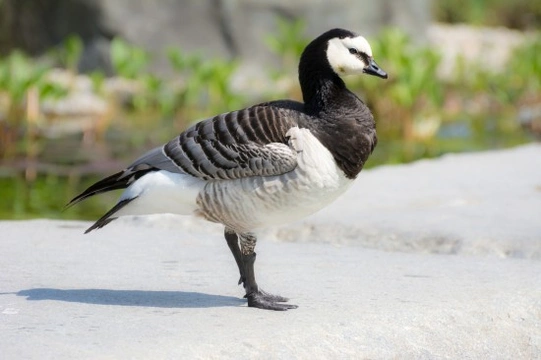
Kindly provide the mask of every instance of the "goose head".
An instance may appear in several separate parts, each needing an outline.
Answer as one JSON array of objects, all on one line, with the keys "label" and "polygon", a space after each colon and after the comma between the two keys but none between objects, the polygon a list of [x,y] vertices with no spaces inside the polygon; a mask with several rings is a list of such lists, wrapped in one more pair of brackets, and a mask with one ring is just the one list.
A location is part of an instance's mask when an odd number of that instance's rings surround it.
[{"label": "goose head", "polygon": [[367,74],[386,79],[388,74],[381,69],[373,59],[371,47],[365,38],[350,31],[338,28],[327,31],[308,44],[301,56],[299,63],[299,79],[305,105],[310,111],[317,112],[327,103],[328,98],[335,90],[347,88],[342,77],[349,75]]},{"label": "goose head", "polygon": [[331,69],[340,76],[366,74],[375,76],[386,79],[388,77],[387,73],[380,68],[375,61],[372,55],[372,50],[369,43],[364,37],[346,30],[338,29],[334,29],[328,33],[336,33],[336,35],[330,38],[327,43],[326,56]]}]

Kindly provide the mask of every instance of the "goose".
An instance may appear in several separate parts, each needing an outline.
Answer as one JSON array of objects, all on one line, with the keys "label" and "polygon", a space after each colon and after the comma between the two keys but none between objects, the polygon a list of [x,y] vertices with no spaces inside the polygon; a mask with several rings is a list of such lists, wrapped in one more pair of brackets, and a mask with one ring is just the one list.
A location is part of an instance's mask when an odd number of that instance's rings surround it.
[{"label": "goose", "polygon": [[167,143],[144,154],[125,169],[99,181],[71,200],[68,207],[97,194],[125,188],[118,201],[112,208],[87,229],[85,233],[101,228],[120,216],[165,213],[193,215],[224,226],[224,237],[238,267],[248,307],[280,311],[297,308],[284,297],[270,294],[260,289],[256,281],[254,269],[256,254],[257,231],[262,228],[287,223],[307,216],[323,208],[347,190],[358,175],[377,143],[374,117],[366,104],[347,88],[342,76],[366,74],[386,79],[388,75],[374,61],[370,45],[364,37],[348,30],[336,28],[323,33],[308,44],[300,57],[298,75],[304,101],[276,100],[221,114],[198,122]]}]

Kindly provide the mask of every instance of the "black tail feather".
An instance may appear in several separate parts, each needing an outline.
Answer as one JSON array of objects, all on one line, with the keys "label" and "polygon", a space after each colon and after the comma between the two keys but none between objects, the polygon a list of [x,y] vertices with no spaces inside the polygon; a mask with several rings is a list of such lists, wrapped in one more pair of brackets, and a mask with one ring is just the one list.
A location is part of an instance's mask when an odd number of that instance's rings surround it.
[{"label": "black tail feather", "polygon": [[121,171],[103,179],[92,185],[83,192],[71,200],[65,207],[66,209],[84,200],[89,197],[102,193],[114,190],[123,189],[128,187],[128,182],[129,178],[121,178],[125,171]]},{"label": "black tail feather", "polygon": [[[92,196],[102,193],[120,189],[124,189],[130,186],[135,181],[147,173],[156,170],[147,166],[140,166],[138,167],[131,167],[125,170],[121,171],[103,179],[92,185],[83,192],[74,198],[63,208],[66,209]],[[85,234],[95,229],[101,228],[117,218],[112,216],[119,210],[137,197],[122,200],[85,231]]]},{"label": "black tail feather", "polygon": [[116,173],[103,179],[92,185],[83,192],[71,200],[65,207],[66,209],[92,196],[102,193],[120,189],[125,189],[136,180],[149,172],[156,170],[152,168],[137,169],[133,168],[129,168],[127,169]]},{"label": "black tail feather", "polygon": [[85,234],[93,230],[101,228],[108,224],[112,221],[116,219],[118,217],[110,217],[133,200],[137,198],[135,197],[136,198],[126,199],[122,200],[119,202],[110,210],[85,231]]}]

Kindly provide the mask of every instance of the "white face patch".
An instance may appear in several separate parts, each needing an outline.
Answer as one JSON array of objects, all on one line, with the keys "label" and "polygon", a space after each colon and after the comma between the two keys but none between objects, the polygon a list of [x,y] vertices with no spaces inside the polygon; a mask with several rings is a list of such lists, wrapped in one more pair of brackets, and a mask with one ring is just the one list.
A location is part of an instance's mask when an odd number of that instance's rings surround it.
[{"label": "white face patch", "polygon": [[363,58],[355,54],[350,53],[350,49],[355,49],[360,53],[364,53],[371,57],[372,55],[372,50],[367,40],[363,36],[359,36],[352,38],[334,38],[328,41],[327,56],[328,61],[334,72],[340,75],[347,75],[362,74],[363,70],[368,64],[364,62]]}]

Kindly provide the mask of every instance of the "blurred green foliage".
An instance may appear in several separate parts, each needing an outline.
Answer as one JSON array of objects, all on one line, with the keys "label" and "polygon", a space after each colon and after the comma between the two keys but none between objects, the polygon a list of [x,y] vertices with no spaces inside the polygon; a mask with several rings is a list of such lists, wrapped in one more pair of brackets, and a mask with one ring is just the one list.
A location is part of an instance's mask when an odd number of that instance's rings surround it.
[{"label": "blurred green foliage", "polygon": [[[163,81],[153,74],[148,71],[148,66],[151,60],[150,54],[143,49],[132,45],[120,38],[114,38],[111,42],[110,52],[111,64],[116,75],[121,78],[136,81],[139,89],[132,94],[129,103],[134,111],[146,113],[155,108],[166,111],[163,107],[162,100]],[[95,84],[99,85],[98,81],[102,80],[95,74],[93,77]]]},{"label": "blurred green foliage", "polygon": [[508,65],[509,73],[501,76],[509,76],[508,83],[509,87],[514,94],[521,94],[522,92],[533,93],[537,93],[541,92],[541,37],[536,37],[536,38],[527,42],[516,49]]},{"label": "blurred green foliage", "polygon": [[279,56],[282,61],[282,68],[289,69],[296,69],[299,58],[310,39],[304,36],[305,26],[306,26],[305,21],[301,19],[296,21],[292,21],[283,17],[278,17],[276,20],[276,33],[267,35],[264,40],[269,49]]},{"label": "blurred green foliage", "polygon": [[[385,81],[378,81],[379,79],[366,80],[359,78],[352,84],[356,90],[362,93],[377,115],[379,130],[392,137],[399,137],[409,140],[414,137],[413,126],[417,118],[437,114],[440,110],[444,100],[444,91],[441,80],[436,76],[437,70],[440,63],[440,55],[432,49],[424,47],[416,47],[405,34],[397,29],[389,29],[384,31],[376,38],[371,41],[373,53],[377,55],[378,61],[382,67],[391,76]],[[401,118],[397,123],[396,118]]]},{"label": "blurred green foliage", "polygon": [[377,147],[388,148],[374,154],[377,162],[396,163],[408,162],[423,157],[433,157],[447,152],[475,150],[516,145],[534,137],[523,131],[517,119],[521,104],[528,97],[541,104],[541,70],[539,53],[540,39],[536,38],[515,49],[506,68],[511,71],[494,72],[481,64],[466,62],[461,56],[457,59],[452,76],[447,78],[439,75],[438,71],[442,56],[430,48],[417,45],[401,32],[395,29],[387,29],[370,41],[379,63],[390,75],[388,81],[363,77],[354,80],[351,85],[355,92],[360,93],[372,109],[377,120],[378,136],[382,140]]},{"label": "blurred green foliage", "polygon": [[[38,91],[41,99],[52,97],[60,97],[67,94],[67,90],[56,83],[51,81],[47,76],[50,66],[46,64],[41,64],[30,58],[20,51],[15,51],[5,58],[0,58],[0,95],[9,102],[9,106],[15,111],[21,108],[24,104],[25,97],[30,88],[34,88]],[[8,121],[15,120],[8,116]]]},{"label": "blurred green foliage", "polygon": [[53,51],[53,56],[57,58],[61,66],[65,68],[70,71],[74,74],[78,72],[77,71],[78,65],[80,61],[84,46],[82,41],[77,35],[71,35],[66,38],[61,46],[57,48]]},{"label": "blurred green foliage", "polygon": [[186,53],[177,48],[170,48],[167,53],[171,66],[180,77],[184,80],[182,85],[178,85],[173,97],[173,107],[179,111],[183,111],[188,122],[191,116],[198,118],[211,116],[228,109],[236,109],[242,106],[244,102],[243,98],[238,92],[234,91],[231,85],[231,80],[238,67],[237,61],[230,61],[222,59],[208,59],[199,54],[192,54]]},{"label": "blurred green foliage", "polygon": [[[242,97],[232,89],[231,79],[237,68],[237,62],[223,59],[209,59],[199,54],[187,53],[177,48],[170,48],[166,51],[170,66],[175,74],[174,79],[159,77],[148,70],[150,56],[147,52],[120,39],[114,38],[111,44],[111,61],[115,72],[120,78],[136,80],[138,85],[138,90],[134,92],[129,102],[134,112],[150,113],[165,118],[174,118],[180,123],[185,124],[193,121],[193,117],[209,116],[228,108],[235,108],[241,106],[243,102]],[[104,80],[95,73],[92,77],[100,82]]]},{"label": "blurred green foliage", "polygon": [[523,30],[534,29],[541,29],[541,1],[535,0],[434,0],[432,3],[434,16],[438,21],[448,23],[464,23],[487,26],[502,26],[510,28]]},{"label": "blurred green foliage", "polygon": [[145,50],[131,45],[119,38],[114,38],[111,42],[110,50],[112,66],[116,74],[121,77],[129,79],[136,79],[143,75],[147,72],[146,68],[150,61],[150,55]]},{"label": "blurred green foliage", "polygon": [[[28,150],[28,142],[36,121],[34,108],[38,105],[37,101],[65,96],[68,92],[67,88],[51,80],[48,76],[50,66],[44,63],[37,62],[19,51],[14,51],[8,56],[0,59],[0,160],[7,157],[11,157]],[[32,102],[27,100],[30,93],[35,100],[32,108]]]}]

